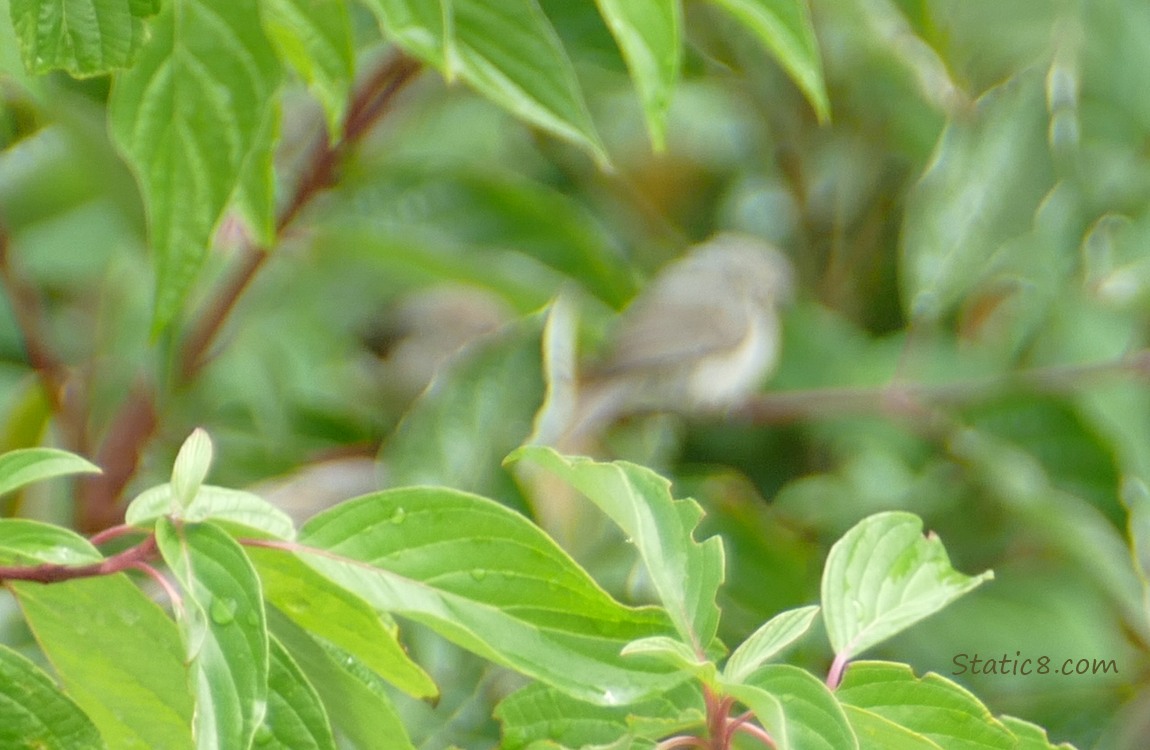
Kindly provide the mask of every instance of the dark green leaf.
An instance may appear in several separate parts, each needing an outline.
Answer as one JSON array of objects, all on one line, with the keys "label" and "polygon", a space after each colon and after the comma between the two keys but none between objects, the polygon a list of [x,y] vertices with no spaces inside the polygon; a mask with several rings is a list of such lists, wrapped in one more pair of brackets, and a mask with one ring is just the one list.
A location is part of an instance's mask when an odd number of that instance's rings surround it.
[{"label": "dark green leaf", "polygon": [[333,584],[292,554],[275,550],[252,548],[249,554],[261,578],[265,598],[300,627],[346,651],[389,682],[410,695],[421,698],[438,696],[438,690],[426,672],[409,657],[398,640],[395,626],[358,597],[346,590]]},{"label": "dark green leaf", "polygon": [[325,710],[318,695],[298,666],[277,639],[270,638],[270,656],[268,708],[264,722],[255,732],[254,747],[270,750],[335,750],[336,746]]},{"label": "dark green leaf", "polygon": [[199,745],[223,748],[248,748],[266,714],[268,686],[268,634],[258,576],[242,549],[227,533],[209,523],[176,525],[164,517],[156,523],[156,538],[164,558],[181,585],[184,595],[180,621],[186,654],[191,663],[192,683],[196,698],[195,731]]},{"label": "dark green leaf", "polygon": [[563,551],[525,518],[488,499],[442,488],[411,488],[387,491],[350,501],[316,516],[301,529],[300,544],[318,549],[316,553],[300,555],[308,564],[379,609],[423,622],[450,640],[494,662],[508,666],[586,700],[606,705],[622,705],[671,686],[683,678],[647,667],[634,667],[618,654],[625,644],[637,638],[666,633],[666,619],[653,609],[631,609],[614,602]]},{"label": "dark green leaf", "polygon": [[175,624],[154,601],[122,574],[45,585],[30,583],[11,584],[29,625],[70,695],[90,717],[112,749],[119,750],[191,750],[194,746],[191,733],[193,705],[183,647]]},{"label": "dark green leaf", "polygon": [[264,34],[255,0],[174,0],[166,4],[153,25],[153,36],[136,65],[116,79],[108,110],[113,132],[136,172],[145,197],[157,273],[154,329],[163,328],[175,317],[207,253],[213,230],[240,180],[241,169],[251,152],[261,147],[259,139],[281,75],[280,64]]},{"label": "dark green leaf", "polygon": [[106,747],[96,728],[75,703],[58,690],[49,677],[30,661],[4,646],[0,645],[0,746],[10,750],[102,750]]},{"label": "dark green leaf", "polygon": [[616,523],[636,546],[659,595],[682,639],[700,653],[709,645],[717,630],[719,614],[715,601],[716,592],[723,579],[723,551],[721,542],[716,536],[697,543],[692,535],[703,513],[695,500],[673,500],[668,481],[650,470],[627,462],[599,463],[583,458],[567,458],[546,447],[528,445],[508,457],[509,462],[526,460],[556,474],[588,497]]},{"label": "dark green leaf", "polygon": [[144,21],[158,10],[160,0],[10,0],[10,13],[20,41],[25,67],[30,71],[41,74],[56,69],[63,69],[76,76],[93,76],[129,66],[148,37]]},{"label": "dark green leaf", "polygon": [[6,494],[26,485],[49,478],[84,473],[100,473],[100,469],[83,458],[61,450],[42,448],[26,448],[6,452],[0,456],[0,495]]}]

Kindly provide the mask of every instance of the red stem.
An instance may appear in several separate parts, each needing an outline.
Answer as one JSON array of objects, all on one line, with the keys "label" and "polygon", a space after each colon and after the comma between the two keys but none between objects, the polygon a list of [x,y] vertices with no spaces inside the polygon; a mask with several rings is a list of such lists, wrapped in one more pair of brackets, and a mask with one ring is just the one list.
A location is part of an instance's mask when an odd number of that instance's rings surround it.
[{"label": "red stem", "polygon": [[[159,425],[155,394],[148,386],[139,386],[128,397],[113,420],[97,454],[96,463],[105,469],[104,475],[83,479],[79,485],[76,513],[76,527],[87,534],[97,532],[121,522],[123,510],[118,501],[135,472],[141,457]],[[325,140],[318,143],[291,197],[277,219],[277,233],[280,237],[304,209],[321,191],[334,184],[336,167],[343,156],[387,110],[397,95],[420,71],[419,64],[404,56],[398,55],[384,63],[351,100],[343,136],[333,145]],[[269,256],[269,249],[250,245],[242,249],[235,267],[194,319],[176,357],[175,380],[177,385],[191,383],[210,360],[209,353],[239,299]]]},{"label": "red stem", "polygon": [[78,566],[71,566],[55,564],[44,564],[33,566],[0,566],[0,581],[27,581],[47,584],[76,579],[108,575],[125,571],[145,564],[157,555],[157,546],[155,536],[150,534],[146,539],[131,548],[93,564]]}]

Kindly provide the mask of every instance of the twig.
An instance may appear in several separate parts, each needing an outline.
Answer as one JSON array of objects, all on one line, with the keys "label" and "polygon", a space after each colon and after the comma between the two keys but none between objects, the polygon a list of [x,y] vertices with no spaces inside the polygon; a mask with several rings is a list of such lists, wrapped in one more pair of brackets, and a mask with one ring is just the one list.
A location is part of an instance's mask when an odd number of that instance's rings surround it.
[{"label": "twig", "polygon": [[[334,184],[336,167],[349,148],[357,143],[384,113],[404,86],[411,81],[420,70],[420,65],[406,56],[398,55],[380,67],[349,104],[343,135],[336,143],[330,144],[325,136],[318,140],[290,199],[277,219],[277,234],[281,236],[310,202],[322,191]],[[269,249],[250,245],[243,248],[236,268],[208,303],[193,326],[179,353],[177,372],[180,384],[191,382],[208,361],[207,353],[237,301],[269,256]]]},{"label": "twig", "polygon": [[921,417],[930,415],[928,407],[957,407],[979,402],[1000,393],[1015,389],[1057,394],[1075,391],[1093,382],[1125,376],[1150,377],[1150,350],[1142,350],[1113,360],[1075,365],[1059,365],[1036,368],[995,376],[937,384],[893,383],[869,387],[833,387],[760,394],[748,400],[733,410],[732,417],[758,424],[786,423],[812,417],[875,413],[887,415]]},{"label": "twig", "polygon": [[154,558],[157,553],[157,543],[154,535],[149,535],[146,539],[134,546],[100,562],[81,566],[71,566],[48,563],[34,566],[0,566],[0,581],[27,581],[47,584],[76,579],[108,575],[135,568]]},{"label": "twig", "polygon": [[[96,461],[106,470],[104,475],[81,480],[76,515],[78,528],[89,534],[121,522],[123,514],[118,501],[158,426],[155,395],[149,387],[142,385],[136,388],[120,408],[100,447]],[[352,98],[343,136],[331,145],[326,138],[317,144],[301,177],[277,221],[277,235],[281,236],[309,203],[322,191],[334,183],[336,168],[341,159],[388,109],[395,97],[420,71],[419,64],[402,55],[397,55],[386,62]],[[241,250],[236,266],[196,316],[176,357],[175,385],[184,385],[192,381],[209,362],[209,352],[240,297],[271,254],[269,248],[248,245]]]},{"label": "twig", "polygon": [[52,349],[46,330],[44,308],[36,289],[22,281],[13,270],[10,261],[10,238],[2,222],[0,222],[0,284],[8,298],[24,344],[29,363],[35,372],[52,412],[57,417],[66,448],[79,452],[85,452],[86,446],[83,412],[79,407],[79,394],[67,394],[68,372],[64,363]]}]

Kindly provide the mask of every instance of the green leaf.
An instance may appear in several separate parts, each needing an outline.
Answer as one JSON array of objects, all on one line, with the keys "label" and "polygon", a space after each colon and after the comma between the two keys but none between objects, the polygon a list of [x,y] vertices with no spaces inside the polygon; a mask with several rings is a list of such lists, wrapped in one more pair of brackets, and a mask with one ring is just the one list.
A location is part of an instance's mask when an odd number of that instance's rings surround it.
[{"label": "green leaf", "polygon": [[729,12],[758,37],[771,52],[803,92],[814,109],[821,122],[829,121],[830,106],[825,87],[818,47],[806,0],[710,0]]},{"label": "green leaf", "polygon": [[665,618],[651,608],[632,609],[616,603],[551,540],[522,516],[488,499],[443,488],[404,488],[370,495],[340,505],[313,518],[301,529],[300,544],[318,549],[316,554],[300,553],[304,560],[327,577],[385,611],[423,622],[451,641],[483,657],[543,681],[580,698],[607,705],[625,704],[679,682],[683,677],[625,663],[618,651],[634,639],[666,632]]},{"label": "green leaf", "polygon": [[259,4],[265,28],[280,57],[295,69],[324,109],[330,137],[338,135],[347,104],[348,92],[354,72],[354,50],[347,4],[344,0],[265,0]]},{"label": "green leaf", "polygon": [[665,121],[672,95],[680,74],[682,41],[682,10],[679,0],[658,0],[654,2],[638,3],[627,0],[597,0],[600,11],[622,52],[641,100],[650,138],[655,150],[662,150],[665,143]]},{"label": "green leaf", "polygon": [[76,704],[58,690],[50,678],[30,661],[0,644],[0,747],[12,750],[102,750],[106,747],[97,729]]},{"label": "green leaf", "polygon": [[33,583],[10,583],[28,624],[67,691],[94,722],[109,745],[116,750],[191,750],[194,746],[191,733],[193,708],[183,650],[176,625],[152,599],[122,574],[74,580],[46,586]]},{"label": "green leaf", "polygon": [[703,513],[695,500],[673,500],[670,490],[670,482],[647,468],[626,462],[598,463],[586,458],[567,458],[545,446],[525,446],[508,457],[508,462],[527,460],[556,474],[588,497],[616,523],[636,546],[662,602],[682,639],[700,653],[709,645],[717,630],[719,612],[715,602],[716,592],[723,579],[723,551],[721,542],[716,536],[697,543],[692,535]]},{"label": "green leaf", "polygon": [[366,0],[367,4],[375,13],[386,35],[392,38],[407,51],[441,70],[446,70],[445,29],[450,13],[447,0]]},{"label": "green leaf", "polygon": [[449,46],[448,77],[455,72],[482,94],[524,120],[539,126],[586,149],[602,164],[608,163],[608,157],[593,124],[572,65],[553,27],[535,0],[505,0],[497,4],[483,0],[451,0],[453,44]]},{"label": "green leaf", "polygon": [[268,610],[268,622],[275,636],[284,646],[315,688],[335,726],[352,741],[359,750],[414,750],[403,724],[387,696],[343,669],[332,656],[306,633],[276,609],[272,608]]},{"label": "green leaf", "polygon": [[81,565],[99,562],[104,558],[90,542],[76,533],[58,526],[25,519],[0,519],[0,560],[7,564],[44,563],[58,565]]},{"label": "green leaf", "polygon": [[843,709],[859,742],[860,750],[942,750],[938,744],[924,736],[870,711],[850,705],[843,705]]},{"label": "green leaf", "polygon": [[369,5],[375,12],[386,34],[414,55],[437,67],[450,82],[457,76],[486,97],[527,122],[543,128],[588,150],[602,164],[609,160],[596,131],[572,65],[554,28],[535,0],[506,0],[497,4],[478,0],[453,0],[444,3],[409,0],[370,0]]},{"label": "green leaf", "polygon": [[269,648],[265,613],[258,578],[242,548],[227,533],[209,523],[176,525],[163,517],[156,524],[156,537],[161,553],[185,592],[180,622],[186,653],[192,665],[192,682],[196,697],[195,732],[200,747],[248,748],[267,710]]},{"label": "green leaf", "polygon": [[438,688],[424,670],[408,657],[397,637],[396,629],[364,601],[341,587],[336,586],[293,555],[276,550],[251,548],[248,553],[261,578],[265,598],[300,627],[346,651],[396,687],[417,698],[432,698],[438,695]]},{"label": "green leaf", "polygon": [[[284,512],[253,493],[203,484],[198,490],[190,505],[179,514],[183,520],[197,522],[210,520],[226,528],[259,536],[268,535],[281,539],[292,539],[295,535],[294,523]],[[125,518],[127,524],[145,529],[153,527],[157,520],[171,514],[174,493],[171,484],[167,483],[145,490],[128,505]]]},{"label": "green leaf", "polygon": [[495,497],[516,508],[525,504],[515,484],[501,466],[502,459],[531,433],[533,418],[544,398],[541,356],[541,317],[536,316],[475,343],[443,367],[429,388],[419,397],[394,432],[383,453],[391,485],[398,486],[433,484]]},{"label": "green leaf", "polygon": [[564,747],[575,748],[604,746],[622,737],[656,739],[675,733],[703,728],[706,719],[701,692],[696,684],[686,683],[657,697],[624,707],[603,707],[577,700],[536,682],[502,699],[494,713],[503,726],[502,750],[522,750],[536,742],[550,740]]},{"label": "green leaf", "polygon": [[131,65],[137,53],[149,36],[143,20],[157,13],[160,0],[10,0],[10,14],[19,39],[24,64],[29,72],[43,74],[55,69],[63,69],[75,76],[94,76]]},{"label": "green leaf", "polygon": [[621,652],[625,656],[649,656],[660,660],[705,683],[712,684],[717,676],[717,670],[713,662],[700,658],[685,644],[678,640],[664,636],[653,636],[635,640],[625,646]]},{"label": "green leaf", "polygon": [[1074,750],[1073,746],[1068,743],[1061,743],[1054,746],[1050,741],[1045,730],[1038,726],[1026,721],[1010,716],[1000,716],[999,721],[1018,739],[1014,750]]},{"label": "green leaf", "polygon": [[275,200],[276,185],[275,164],[276,151],[279,144],[281,112],[278,104],[267,109],[254,140],[255,144],[243,164],[233,200],[234,209],[245,219],[253,241],[260,244],[265,249],[272,248],[275,244],[277,218]]},{"label": "green leaf", "polygon": [[859,744],[838,700],[825,684],[806,671],[790,665],[769,665],[758,670],[748,677],[745,683],[762,689],[778,699],[786,719],[788,738],[793,747],[809,750],[858,750]]},{"label": "green leaf", "polygon": [[781,702],[778,697],[758,686],[744,683],[723,686],[724,693],[736,699],[750,710],[759,724],[770,734],[778,750],[793,750],[794,746],[791,740],[790,727]]},{"label": "green leaf", "polygon": [[779,613],[753,633],[732,653],[724,667],[723,674],[724,679],[730,682],[741,682],[768,660],[806,633],[819,611],[819,606],[812,605],[789,610]]},{"label": "green leaf", "polygon": [[955,683],[931,672],[918,679],[907,665],[881,662],[857,662],[850,666],[836,694],[843,703],[865,709],[927,738],[948,750],[1010,750],[1015,747],[1015,738],[989,711],[976,697]]},{"label": "green leaf", "polygon": [[824,570],[821,592],[824,619],[830,640],[840,664],[935,612],[994,576],[990,570],[971,578],[952,569],[942,542],[932,535],[923,538],[921,518],[906,512],[888,512],[871,515],[846,533],[831,549]]},{"label": "green leaf", "polygon": [[267,716],[263,724],[255,731],[254,746],[266,750],[335,750],[336,746],[322,701],[304,674],[281,643],[272,637],[269,641],[270,650],[268,703]]},{"label": "green leaf", "polygon": [[937,146],[928,169],[909,195],[902,235],[902,283],[905,308],[914,318],[933,319],[948,312],[983,276],[995,251],[1007,240],[1030,230],[1036,208],[1050,190],[1053,179],[1045,138],[1047,121],[1041,81],[1036,74],[1021,74],[981,97],[974,115],[955,120],[947,128]]},{"label": "green leaf", "polygon": [[82,473],[100,473],[100,469],[85,459],[65,451],[46,448],[26,448],[6,452],[0,456],[0,495],[6,494],[26,485],[49,478]]},{"label": "green leaf", "polygon": [[108,108],[113,134],[136,172],[144,194],[157,273],[153,330],[164,328],[176,315],[204,259],[215,227],[237,185],[248,154],[262,145],[258,141],[280,79],[280,64],[263,32],[256,0],[169,0],[153,25],[153,36],[134,67],[116,78]]},{"label": "green leaf", "polygon": [[182,445],[174,462],[170,484],[174,510],[187,508],[195,497],[209,470],[214,455],[211,441],[204,429],[196,428]]},{"label": "green leaf", "polygon": [[1127,530],[1134,567],[1142,584],[1143,604],[1147,619],[1150,620],[1150,490],[1142,480],[1132,477],[1123,480],[1120,496],[1128,515]]}]

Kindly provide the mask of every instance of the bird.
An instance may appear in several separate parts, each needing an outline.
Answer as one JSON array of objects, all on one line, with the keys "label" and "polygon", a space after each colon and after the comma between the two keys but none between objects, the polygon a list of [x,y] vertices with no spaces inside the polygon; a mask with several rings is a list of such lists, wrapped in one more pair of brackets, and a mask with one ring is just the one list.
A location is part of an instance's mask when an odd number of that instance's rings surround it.
[{"label": "bird", "polygon": [[[675,413],[687,416],[728,411],[755,393],[778,364],[781,345],[781,310],[794,299],[795,270],[784,252],[764,239],[744,233],[722,232],[695,246],[659,271],[620,315],[608,338],[603,356],[580,373],[573,362],[553,367],[551,389],[550,409],[544,412],[529,443],[547,445],[566,455],[593,455],[600,452],[600,438],[621,418],[643,413]],[[579,560],[593,560],[603,551],[605,520],[553,477],[524,467],[517,473],[527,488],[535,521]]]},{"label": "bird", "polygon": [[728,231],[714,235],[662,269],[622,313],[607,346],[605,356],[581,378],[576,404],[566,442],[577,444],[621,417],[637,413],[667,411],[683,414],[722,412],[738,404],[756,391],[778,364],[781,340],[780,310],[794,299],[795,271],[786,254],[772,243],[750,234]]}]

